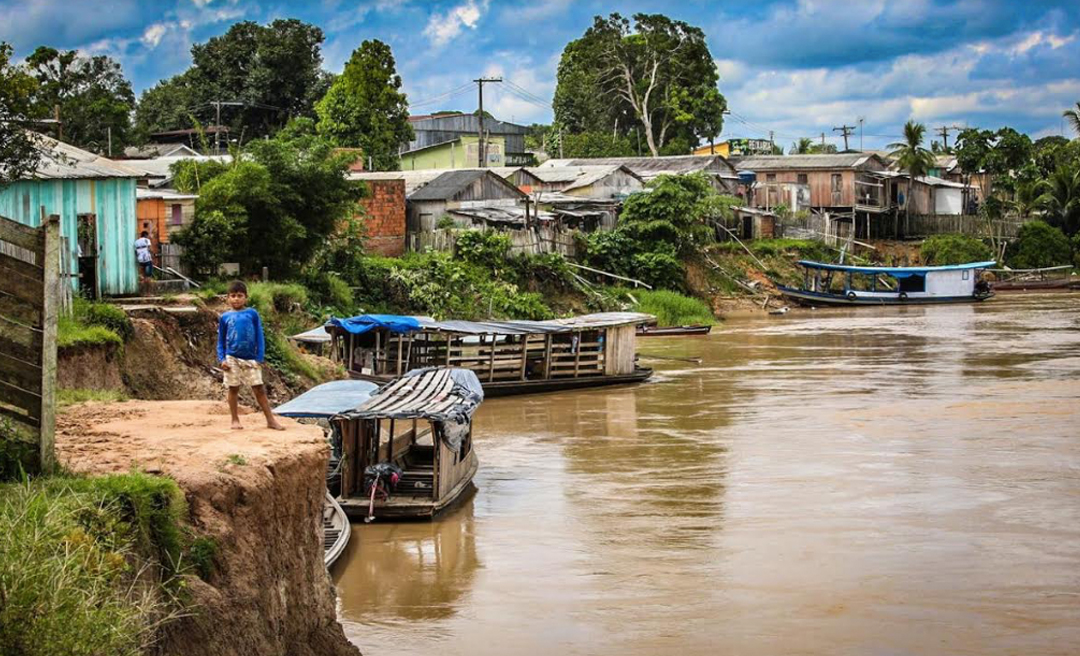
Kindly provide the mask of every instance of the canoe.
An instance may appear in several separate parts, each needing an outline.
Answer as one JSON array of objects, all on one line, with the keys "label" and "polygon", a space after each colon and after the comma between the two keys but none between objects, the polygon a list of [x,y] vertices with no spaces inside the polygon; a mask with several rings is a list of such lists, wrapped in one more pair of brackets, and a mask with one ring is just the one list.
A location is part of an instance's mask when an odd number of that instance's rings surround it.
[{"label": "canoe", "polygon": [[325,565],[328,569],[340,557],[347,545],[350,537],[350,525],[344,510],[328,491],[324,498],[322,522],[323,532],[324,560]]},{"label": "canoe", "polygon": [[708,335],[711,331],[711,326],[705,325],[686,325],[682,326],[659,327],[651,326],[639,326],[636,333],[639,336],[667,336],[690,335]]}]

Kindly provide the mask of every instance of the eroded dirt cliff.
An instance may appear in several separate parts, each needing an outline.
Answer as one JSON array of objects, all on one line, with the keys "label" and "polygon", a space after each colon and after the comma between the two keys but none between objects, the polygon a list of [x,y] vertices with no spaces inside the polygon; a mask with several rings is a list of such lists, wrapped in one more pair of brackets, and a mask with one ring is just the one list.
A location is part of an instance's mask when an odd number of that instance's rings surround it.
[{"label": "eroded dirt cliff", "polygon": [[217,546],[213,572],[205,581],[193,575],[186,581],[191,600],[190,614],[166,626],[159,648],[167,656],[219,656],[245,654],[264,656],[356,656],[360,652],[347,641],[336,619],[334,590],[322,561],[321,514],[328,449],[320,429],[286,420],[286,432],[262,429],[261,415],[245,414],[243,431],[230,431],[227,408],[223,403],[204,401],[131,401],[117,404],[84,404],[71,408],[58,419],[57,449],[62,465],[77,472],[95,474],[141,470],[174,478],[186,494],[192,526],[202,535],[211,537]]}]

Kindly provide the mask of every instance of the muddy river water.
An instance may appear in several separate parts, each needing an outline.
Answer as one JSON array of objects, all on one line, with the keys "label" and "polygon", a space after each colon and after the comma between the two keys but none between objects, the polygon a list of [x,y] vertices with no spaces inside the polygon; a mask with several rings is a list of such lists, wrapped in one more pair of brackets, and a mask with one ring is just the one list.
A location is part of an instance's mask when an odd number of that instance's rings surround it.
[{"label": "muddy river water", "polygon": [[646,385],[488,400],[478,412],[474,445],[481,460],[476,495],[433,523],[355,525],[348,553],[334,568],[345,632],[368,656],[454,654],[1067,654],[1080,649],[1080,296],[1049,294],[1001,297],[980,305],[843,310],[726,321],[708,338],[651,338],[639,341],[639,353],[703,361],[650,360],[658,373]]}]

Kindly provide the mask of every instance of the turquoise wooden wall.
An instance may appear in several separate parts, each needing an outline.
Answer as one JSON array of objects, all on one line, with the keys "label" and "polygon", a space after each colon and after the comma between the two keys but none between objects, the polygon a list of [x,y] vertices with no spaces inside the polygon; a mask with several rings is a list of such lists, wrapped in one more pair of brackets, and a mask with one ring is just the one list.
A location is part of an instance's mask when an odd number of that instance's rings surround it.
[{"label": "turquoise wooden wall", "polygon": [[78,215],[93,213],[97,218],[98,244],[98,276],[103,294],[112,295],[132,294],[137,292],[138,280],[133,242],[137,238],[136,193],[136,179],[107,178],[87,180],[27,180],[15,182],[0,190],[0,215],[24,224],[36,227],[40,224],[40,208],[44,205],[46,214],[58,214],[61,218],[61,234],[68,238],[73,273],[78,271],[76,224]]}]

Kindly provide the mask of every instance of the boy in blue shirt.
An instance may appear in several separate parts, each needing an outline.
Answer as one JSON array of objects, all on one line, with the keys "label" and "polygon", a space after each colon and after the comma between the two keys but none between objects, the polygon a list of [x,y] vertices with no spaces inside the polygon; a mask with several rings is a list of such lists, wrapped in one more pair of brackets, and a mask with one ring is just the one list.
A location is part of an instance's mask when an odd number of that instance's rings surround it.
[{"label": "boy in blue shirt", "polygon": [[276,430],[285,430],[271,411],[262,381],[261,366],[265,353],[264,335],[259,314],[255,309],[246,307],[248,297],[246,285],[240,281],[232,281],[227,288],[227,301],[232,310],[224,313],[219,320],[217,356],[224,373],[224,383],[228,390],[228,402],[231,414],[233,429],[243,429],[239,419],[238,405],[239,389],[241,385],[249,385],[266,419],[267,427]]}]

